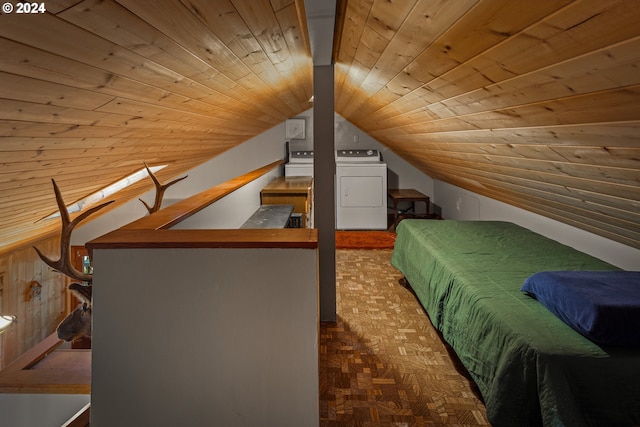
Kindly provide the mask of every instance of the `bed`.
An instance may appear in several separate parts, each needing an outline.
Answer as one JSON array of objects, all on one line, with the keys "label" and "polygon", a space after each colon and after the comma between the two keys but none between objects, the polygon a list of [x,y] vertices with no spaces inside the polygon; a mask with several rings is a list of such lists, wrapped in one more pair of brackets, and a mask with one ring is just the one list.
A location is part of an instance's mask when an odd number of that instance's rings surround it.
[{"label": "bed", "polygon": [[399,224],[391,263],[404,275],[432,322],[455,352],[479,388],[486,406],[489,421],[495,426],[627,426],[640,425],[640,348],[620,346],[600,346],[569,326],[529,294],[521,290],[526,279],[540,271],[620,271],[616,267],[512,223],[495,221],[439,221],[406,219]]}]

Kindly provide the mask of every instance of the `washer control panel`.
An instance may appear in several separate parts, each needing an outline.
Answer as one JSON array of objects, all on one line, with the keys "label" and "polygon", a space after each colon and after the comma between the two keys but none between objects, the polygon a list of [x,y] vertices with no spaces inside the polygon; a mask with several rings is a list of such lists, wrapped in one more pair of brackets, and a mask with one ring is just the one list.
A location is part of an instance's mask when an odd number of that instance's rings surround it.
[{"label": "washer control panel", "polygon": [[291,151],[289,157],[289,162],[294,163],[312,163],[313,161],[313,156],[314,152],[311,150],[309,151]]}]

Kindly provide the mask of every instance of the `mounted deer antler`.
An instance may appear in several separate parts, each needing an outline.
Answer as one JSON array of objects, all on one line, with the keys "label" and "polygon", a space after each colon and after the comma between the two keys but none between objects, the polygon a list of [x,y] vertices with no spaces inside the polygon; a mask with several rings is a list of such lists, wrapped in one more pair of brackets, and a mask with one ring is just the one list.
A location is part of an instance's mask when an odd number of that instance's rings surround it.
[{"label": "mounted deer antler", "polygon": [[113,202],[109,201],[89,209],[78,216],[71,222],[69,214],[59,189],[54,179],[52,179],[56,199],[60,213],[62,224],[62,229],[60,245],[60,258],[54,261],[42,254],[40,250],[34,246],[34,248],[43,262],[44,262],[52,268],[76,280],[88,282],[92,282],[92,275],[80,272],[71,265],[70,250],[71,233],[77,224],[90,215]]},{"label": "mounted deer antler", "polygon": [[156,212],[160,209],[164,193],[168,187],[188,177],[188,175],[176,179],[166,184],[162,185],[150,169],[145,162],[145,167],[147,170],[149,175],[152,179],[156,188],[156,192],[154,204],[151,208],[143,199],[139,199],[145,206],[150,214]]},{"label": "mounted deer antler", "polygon": [[[54,261],[43,255],[38,248],[34,247],[40,258],[49,266],[73,279],[91,283],[93,275],[82,273],[71,265],[70,250],[71,233],[77,224],[90,215],[113,202],[109,201],[94,207],[80,214],[72,221],[56,182],[52,179],[53,185],[62,223],[60,258]],[[57,327],[58,338],[68,341],[73,341],[83,336],[91,338],[91,311],[92,285],[84,285],[77,283],[71,283],[68,288],[82,301]]]}]

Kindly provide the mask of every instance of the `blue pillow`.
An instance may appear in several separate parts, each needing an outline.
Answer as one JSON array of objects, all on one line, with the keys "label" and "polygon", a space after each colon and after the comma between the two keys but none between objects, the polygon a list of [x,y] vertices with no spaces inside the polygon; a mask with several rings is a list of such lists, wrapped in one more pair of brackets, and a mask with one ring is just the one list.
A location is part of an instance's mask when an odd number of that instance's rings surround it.
[{"label": "blue pillow", "polygon": [[524,281],[521,290],[536,299],[559,318],[576,330],[599,345],[608,346],[640,347],[640,271],[546,271],[533,274]]}]

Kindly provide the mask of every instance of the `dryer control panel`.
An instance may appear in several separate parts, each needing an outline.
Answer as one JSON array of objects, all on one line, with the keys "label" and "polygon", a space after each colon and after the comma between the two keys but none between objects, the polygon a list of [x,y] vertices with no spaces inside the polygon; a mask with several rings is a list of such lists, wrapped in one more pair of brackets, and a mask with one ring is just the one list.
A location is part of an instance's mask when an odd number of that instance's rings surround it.
[{"label": "dryer control panel", "polygon": [[355,162],[364,161],[362,162],[381,161],[381,156],[379,151],[375,149],[349,149],[345,150],[336,150],[336,162]]}]

